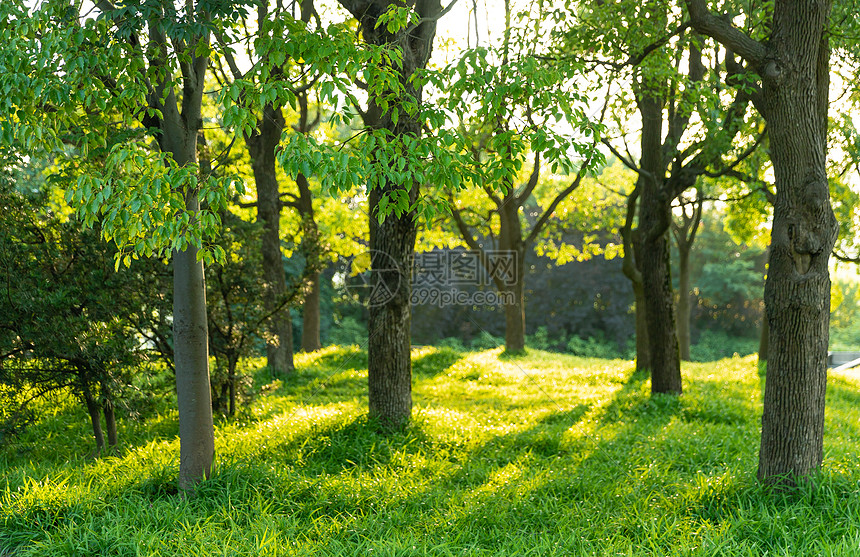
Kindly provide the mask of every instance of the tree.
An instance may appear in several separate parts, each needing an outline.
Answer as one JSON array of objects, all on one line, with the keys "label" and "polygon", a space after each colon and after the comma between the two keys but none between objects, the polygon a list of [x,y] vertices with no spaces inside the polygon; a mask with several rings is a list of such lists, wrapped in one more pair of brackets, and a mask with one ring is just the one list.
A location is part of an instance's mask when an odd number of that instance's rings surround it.
[{"label": "tree", "polygon": [[[578,62],[549,58],[541,49],[545,14],[512,14],[511,1],[506,1],[504,37],[500,46],[467,50],[445,73],[450,75],[442,105],[457,116],[456,129],[473,160],[473,168],[466,177],[471,182],[472,194],[459,191],[461,186],[450,186],[447,195],[452,220],[459,235],[470,249],[478,253],[483,267],[504,299],[506,352],[519,352],[525,348],[525,255],[535,244],[561,204],[579,187],[587,172],[604,160],[598,150],[599,124],[592,124],[585,112],[584,80]],[[576,155],[581,156],[576,173],[569,183],[559,186],[543,201],[537,215],[527,222],[523,213],[548,170],[565,174],[573,170]],[[511,261],[512,277],[497,272],[498,261],[488,255],[491,250],[504,253]],[[531,158],[531,170],[527,178],[520,176],[520,170]],[[513,15],[524,21],[515,27],[510,21]],[[574,131],[565,133],[556,129],[567,125]],[[486,200],[475,200],[475,193]]]},{"label": "tree", "polygon": [[61,211],[51,210],[45,190],[26,194],[5,182],[0,187],[0,264],[3,274],[0,298],[0,383],[11,389],[17,400],[6,400],[13,421],[19,418],[33,399],[66,389],[79,399],[89,415],[98,452],[118,443],[115,410],[130,379],[130,370],[141,363],[142,352],[135,343],[131,322],[118,316],[134,312],[139,298],[132,292],[134,280],[130,271],[115,273],[113,269],[114,252],[98,239],[98,231],[80,227],[79,221],[64,219]]},{"label": "tree", "polygon": [[671,230],[676,243],[678,254],[678,293],[677,312],[678,316],[677,329],[677,334],[679,345],[679,353],[681,360],[690,361],[690,342],[691,293],[690,274],[690,255],[702,217],[703,202],[701,189],[697,189],[697,195],[693,201],[687,203],[683,198],[679,206],[681,214],[680,219],[673,219]]},{"label": "tree", "polygon": [[[368,353],[369,415],[386,428],[401,428],[411,417],[411,349],[410,330],[411,313],[410,294],[410,272],[399,271],[408,269],[413,254],[416,235],[414,206],[419,197],[419,183],[411,174],[399,180],[394,176],[380,176],[378,184],[372,184],[369,192],[371,269],[374,277],[391,295],[383,303],[372,303],[370,307]],[[410,143],[421,136],[423,124],[420,108],[423,86],[416,74],[426,67],[433,45],[437,21],[444,13],[439,0],[417,0],[411,9],[397,10],[400,6],[383,0],[340,0],[340,4],[354,16],[367,44],[389,48],[397,63],[388,62],[398,81],[370,93],[364,120],[370,127],[381,132],[389,146],[374,149],[371,155],[376,164],[391,164],[391,155],[405,155]],[[385,218],[383,212],[392,199],[398,199],[402,210]],[[409,17],[414,9],[414,21]],[[396,17],[406,21],[391,21]]]},{"label": "tree", "polygon": [[[641,126],[638,163],[629,151],[624,155],[609,137],[602,142],[626,165],[638,174],[636,186],[630,197],[627,223],[623,230],[626,253],[632,252],[625,265],[625,274],[632,279],[638,302],[644,302],[645,319],[638,321],[637,333],[647,331],[652,393],[682,393],[679,352],[669,260],[669,233],[673,200],[696,183],[699,176],[706,175],[714,177],[727,173],[756,148],[758,142],[736,141],[745,137],[747,97],[740,92],[732,99],[722,98],[715,74],[707,72],[700,36],[688,32],[689,23],[672,23],[673,15],[667,4],[657,1],[644,3],[622,3],[623,8],[601,3],[590,6],[580,14],[586,36],[570,38],[571,44],[590,49],[596,40],[600,40],[600,51],[611,59],[599,63],[617,72],[629,68],[631,98],[626,89],[621,89],[613,112],[619,131],[617,141],[626,138],[624,130],[631,104],[635,106]],[[617,33],[607,22],[623,22],[628,33]],[[736,154],[736,160],[726,160],[725,154]],[[663,48],[671,43],[672,49]]]},{"label": "tree", "polygon": [[[299,105],[299,117],[294,133],[307,134],[320,122],[320,111],[315,119],[309,119],[308,92],[320,77],[306,67],[304,61],[291,59],[283,48],[255,52],[251,45],[264,38],[269,42],[295,30],[294,25],[299,23],[307,28],[313,19],[320,23],[312,0],[300,1],[300,21],[293,20],[280,2],[273,7],[269,1],[259,2],[256,17],[257,27],[253,42],[248,34],[249,24],[243,19],[239,39],[222,32],[218,37],[230,74],[219,64],[221,84],[257,79],[256,87],[267,87],[269,79],[284,80],[283,86],[292,89],[288,95],[276,96],[275,100],[266,99],[259,111],[252,109],[256,122],[251,132],[245,134],[257,195],[256,203],[257,217],[263,226],[261,245],[263,257],[264,301],[270,313],[267,353],[269,367],[280,374],[294,370],[293,355],[292,320],[289,307],[283,303],[288,287],[282,263],[280,224],[282,208],[289,207],[297,211],[301,217],[304,247],[307,254],[319,254],[319,235],[314,217],[313,200],[306,171],[299,172],[294,179],[300,195],[282,192],[277,168],[276,151],[283,134],[288,128],[284,112],[285,107]],[[315,269],[309,275],[305,304],[302,348],[312,350],[319,349],[319,257],[309,257],[305,263]],[[244,57],[265,65],[268,71],[255,74],[243,72],[229,45],[242,42],[248,44]],[[243,103],[244,94],[236,100]]]},{"label": "tree", "polygon": [[829,54],[828,31],[831,3],[776,0],[767,16],[773,17],[756,36],[734,26],[729,19],[713,14],[704,0],[684,0],[694,27],[701,33],[715,39],[747,63],[736,70],[769,127],[770,147],[776,186],[770,260],[765,289],[765,300],[769,331],[769,347],[758,477],[766,483],[791,484],[819,469],[823,458],[823,443],[827,345],[830,301],[829,257],[837,236],[837,224],[830,204],[826,166],[829,94]]},{"label": "tree", "polygon": [[[210,400],[207,328],[203,263],[223,253],[200,249],[204,234],[218,228],[217,212],[228,197],[230,181],[200,174],[197,162],[197,145],[205,78],[210,55],[209,38],[214,20],[235,15],[235,6],[206,2],[186,2],[178,9],[172,2],[113,5],[109,0],[99,0],[94,13],[64,2],[44,2],[31,12],[3,4],[4,14],[14,34],[2,73],[7,94],[0,112],[5,139],[29,153],[43,147],[50,152],[69,152],[61,147],[71,143],[74,151],[60,163],[62,171],[76,178],[75,187],[67,191],[67,200],[76,206],[86,226],[99,221],[103,236],[121,247],[116,264],[129,263],[135,257],[171,252],[173,261],[173,346],[179,410],[180,448],[179,487],[186,491],[209,474],[214,454],[214,436]],[[201,210],[200,198],[207,200]]]}]

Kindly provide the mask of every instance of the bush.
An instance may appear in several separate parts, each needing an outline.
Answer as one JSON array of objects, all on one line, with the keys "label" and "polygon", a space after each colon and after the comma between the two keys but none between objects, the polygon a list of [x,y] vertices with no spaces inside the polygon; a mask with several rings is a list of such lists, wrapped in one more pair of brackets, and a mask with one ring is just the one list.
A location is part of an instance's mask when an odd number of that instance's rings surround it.
[{"label": "bush", "polygon": [[741,356],[757,353],[759,341],[751,338],[731,336],[722,331],[710,330],[706,329],[702,331],[697,342],[691,346],[691,360],[697,362],[707,362],[719,360],[737,354]]},{"label": "bush", "polygon": [[482,331],[479,336],[472,340],[471,344],[471,348],[475,350],[481,350],[494,349],[505,345],[504,339],[495,336],[485,331]]},{"label": "bush", "polygon": [[586,339],[577,336],[573,336],[568,342],[566,346],[567,352],[577,356],[584,357],[612,359],[620,356],[616,345],[607,341],[601,337],[590,337]]},{"label": "bush", "polygon": [[462,340],[456,337],[447,337],[442,339],[437,343],[438,347],[443,348],[449,348],[453,350],[460,351],[466,351],[466,348]]},{"label": "bush", "polygon": [[346,346],[355,345],[366,346],[367,340],[367,327],[352,316],[346,316],[341,321],[335,323],[328,332],[328,341],[330,345]]},{"label": "bush", "polygon": [[526,335],[526,345],[537,350],[550,350],[558,343],[549,340],[547,327],[540,325],[533,335]]}]

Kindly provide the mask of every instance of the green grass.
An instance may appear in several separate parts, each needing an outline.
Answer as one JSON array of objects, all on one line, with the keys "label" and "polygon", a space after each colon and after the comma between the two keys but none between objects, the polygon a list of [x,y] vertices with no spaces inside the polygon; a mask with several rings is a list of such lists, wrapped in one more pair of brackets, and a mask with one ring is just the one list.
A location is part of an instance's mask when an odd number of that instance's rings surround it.
[{"label": "green grass", "polygon": [[860,550],[860,383],[833,377],[829,382],[825,465],[812,487],[772,493],[755,482],[762,385],[753,356],[684,366],[685,394],[681,397],[649,397],[649,380],[626,361],[587,359],[535,351],[522,356],[502,356],[499,350],[472,352],[427,348],[415,350],[414,419],[408,430],[384,437],[364,418],[367,355],[355,348],[330,348],[297,358],[297,376],[273,381],[262,370],[256,377],[257,396],[251,408],[234,421],[218,424],[216,468],[194,498],[177,495],[178,447],[175,412],[166,410],[146,421],[121,424],[122,447],[113,457],[87,458],[92,445],[84,414],[71,404],[53,403],[53,413],[0,449],[0,556],[107,555],[223,556],[310,555],[343,556],[648,555],[857,555]]}]

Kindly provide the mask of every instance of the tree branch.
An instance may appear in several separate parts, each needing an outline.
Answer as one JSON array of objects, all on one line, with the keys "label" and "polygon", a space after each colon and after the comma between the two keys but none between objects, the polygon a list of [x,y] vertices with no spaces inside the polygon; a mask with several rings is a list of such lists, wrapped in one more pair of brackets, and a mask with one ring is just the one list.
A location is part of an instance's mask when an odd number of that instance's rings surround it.
[{"label": "tree branch", "polygon": [[768,54],[768,50],[766,46],[750,37],[732,25],[727,17],[718,17],[709,10],[705,0],[684,0],[690,15],[693,27],[699,32],[714,39],[742,57],[757,68],[762,66]]}]

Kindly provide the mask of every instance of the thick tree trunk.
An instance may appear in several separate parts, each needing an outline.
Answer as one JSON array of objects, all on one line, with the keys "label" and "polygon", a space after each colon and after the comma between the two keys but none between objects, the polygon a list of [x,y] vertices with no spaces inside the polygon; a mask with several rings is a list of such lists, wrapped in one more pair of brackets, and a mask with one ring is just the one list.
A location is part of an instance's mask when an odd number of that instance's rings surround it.
[{"label": "thick tree trunk", "polygon": [[690,282],[689,259],[690,251],[688,246],[684,246],[679,243],[679,266],[678,270],[679,274],[679,285],[677,335],[679,346],[679,352],[681,360],[690,361],[690,346],[691,342],[690,325],[691,303],[691,291]]},{"label": "thick tree trunk", "polygon": [[758,362],[766,362],[768,357],[769,345],[769,329],[767,315],[765,314],[762,320],[762,324],[760,334],[760,340],[758,352]]},{"label": "thick tree trunk", "polygon": [[101,416],[101,410],[90,389],[89,385],[84,382],[82,389],[85,402],[90,418],[98,453],[100,453],[104,450],[105,446],[104,436],[100,420]]},{"label": "thick tree trunk", "polygon": [[[369,415],[387,429],[395,429],[404,426],[411,416],[411,268],[416,232],[414,211],[398,215],[391,214],[380,224],[378,220],[379,201],[384,193],[407,189],[410,205],[418,198],[418,184],[389,183],[371,190],[369,194],[370,225],[371,273],[375,293],[383,292],[384,299],[371,299],[368,328],[368,359]],[[425,67],[430,55],[436,30],[436,22],[442,10],[440,0],[416,0],[414,9],[421,22],[410,27],[407,34],[392,35],[377,19],[389,6],[388,0],[339,0],[341,4],[357,18],[366,41],[371,44],[398,48],[402,53],[402,62],[397,69],[404,92],[420,105],[422,91],[411,78],[417,69]],[[391,141],[406,136],[421,136],[423,123],[404,106],[389,107],[389,112],[382,111],[375,97],[371,97],[367,111],[366,124],[390,131]],[[398,108],[399,119],[393,120],[391,108]]]},{"label": "thick tree trunk", "polygon": [[[515,198],[514,188],[510,187],[506,193],[502,203],[498,210],[500,224],[498,246],[504,257],[512,257],[514,266],[513,281],[505,281],[505,277],[492,277],[500,291],[513,298],[513,304],[505,303],[505,317],[506,323],[505,342],[505,352],[514,353],[522,352],[525,348],[525,316],[524,287],[525,275],[524,264],[525,248],[523,238],[522,226],[520,220],[520,205]],[[491,268],[488,272],[497,272]]]},{"label": "thick tree trunk", "polygon": [[[398,217],[391,215],[380,224],[372,215],[370,222],[371,265],[374,297],[370,299],[368,330],[368,361],[369,415],[387,429],[396,429],[404,426],[411,416],[412,401],[411,394],[411,306],[410,302],[411,286],[411,274],[408,267],[414,252],[416,234],[414,214],[408,213]],[[369,195],[371,215],[376,214],[383,191],[374,188]],[[418,190],[416,186],[409,197],[414,200]]]},{"label": "thick tree trunk", "polygon": [[320,274],[318,271],[311,274],[309,278],[310,287],[304,299],[303,310],[302,350],[306,352],[312,352],[321,349],[320,334]]},{"label": "thick tree trunk", "polygon": [[652,393],[667,393],[680,394],[682,390],[679,355],[674,315],[674,305],[669,268],[669,243],[665,233],[643,246],[642,268],[646,315],[650,351]]},{"label": "thick tree trunk", "polygon": [[642,147],[641,166],[644,172],[640,175],[637,186],[640,191],[639,223],[642,245],[637,263],[641,272],[644,290],[646,318],[648,331],[652,393],[667,393],[680,394],[682,390],[679,355],[670,272],[668,231],[671,220],[671,196],[667,194],[665,184],[665,166],[662,141],[663,127],[662,103],[657,99],[641,93],[637,99],[642,120]]},{"label": "thick tree trunk", "polygon": [[292,321],[289,307],[282,305],[287,293],[287,287],[280,244],[280,213],[279,184],[277,179],[275,149],[279,142],[284,128],[284,119],[281,109],[267,104],[256,132],[245,140],[248,145],[257,192],[257,218],[263,227],[261,245],[265,286],[263,300],[265,310],[273,313],[268,321],[267,354],[267,365],[275,374],[285,374],[294,371],[292,329]]},{"label": "thick tree trunk", "polygon": [[770,262],[765,289],[770,348],[768,358],[758,477],[769,483],[790,484],[818,469],[822,461],[830,296],[829,257],[836,239],[837,225],[831,208],[826,170],[827,115],[829,78],[829,51],[826,32],[831,3],[776,2],[770,50],[776,57],[765,68],[763,79],[764,100],[776,186]]}]

